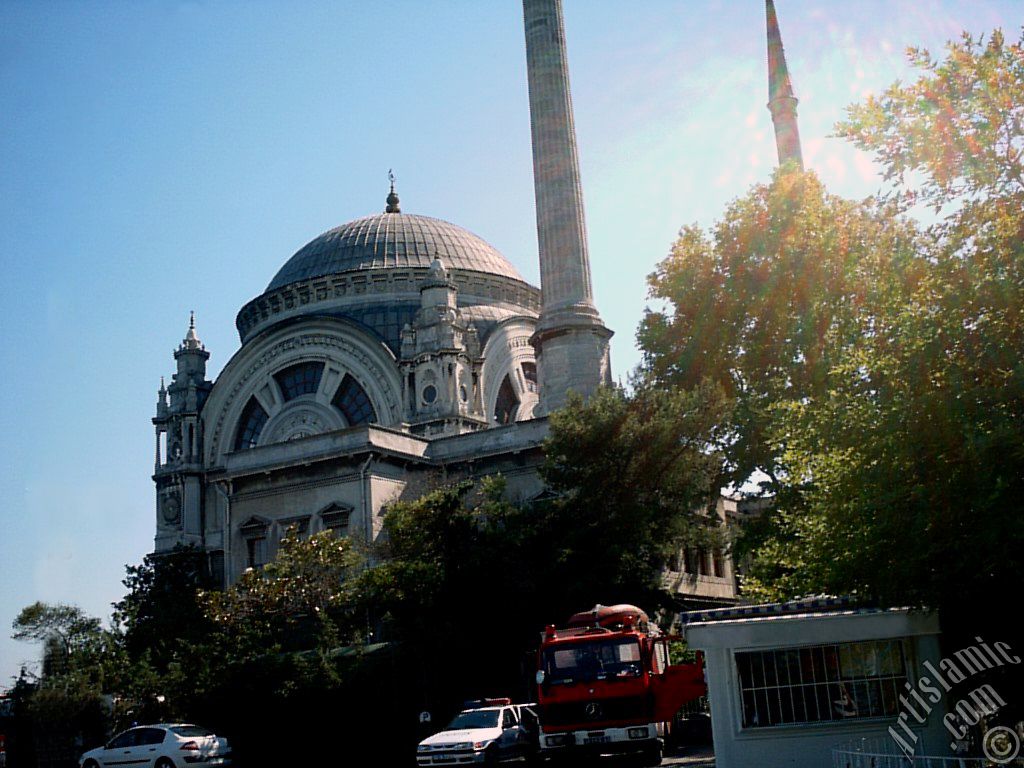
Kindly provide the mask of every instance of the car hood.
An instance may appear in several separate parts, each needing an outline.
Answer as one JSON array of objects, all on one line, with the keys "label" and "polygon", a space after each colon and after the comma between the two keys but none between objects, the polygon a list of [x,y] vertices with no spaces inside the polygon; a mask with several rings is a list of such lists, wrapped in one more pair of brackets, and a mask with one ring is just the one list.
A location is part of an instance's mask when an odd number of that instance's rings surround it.
[{"label": "car hood", "polygon": [[449,730],[438,732],[419,743],[423,745],[431,745],[464,742],[476,742],[497,739],[502,732],[499,727],[488,728]]}]

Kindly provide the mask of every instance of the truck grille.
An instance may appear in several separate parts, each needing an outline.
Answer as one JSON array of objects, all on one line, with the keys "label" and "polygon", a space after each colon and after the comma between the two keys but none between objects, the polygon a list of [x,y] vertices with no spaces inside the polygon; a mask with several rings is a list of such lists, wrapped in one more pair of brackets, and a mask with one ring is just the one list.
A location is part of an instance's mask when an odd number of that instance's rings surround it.
[{"label": "truck grille", "polygon": [[631,719],[640,722],[648,722],[650,718],[650,710],[646,696],[632,696],[612,698],[584,700],[543,705],[540,717],[542,724],[561,726],[575,724],[627,720]]}]

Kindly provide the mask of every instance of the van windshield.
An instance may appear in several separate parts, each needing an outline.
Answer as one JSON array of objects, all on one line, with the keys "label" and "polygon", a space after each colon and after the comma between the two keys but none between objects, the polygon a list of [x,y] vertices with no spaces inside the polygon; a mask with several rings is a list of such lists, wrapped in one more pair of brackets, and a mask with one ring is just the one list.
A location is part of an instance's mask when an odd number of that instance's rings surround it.
[{"label": "van windshield", "polygon": [[598,639],[552,647],[545,650],[543,660],[546,680],[552,684],[563,684],[607,679],[611,680],[635,678],[641,675],[641,660],[639,644],[635,638],[621,639]]}]

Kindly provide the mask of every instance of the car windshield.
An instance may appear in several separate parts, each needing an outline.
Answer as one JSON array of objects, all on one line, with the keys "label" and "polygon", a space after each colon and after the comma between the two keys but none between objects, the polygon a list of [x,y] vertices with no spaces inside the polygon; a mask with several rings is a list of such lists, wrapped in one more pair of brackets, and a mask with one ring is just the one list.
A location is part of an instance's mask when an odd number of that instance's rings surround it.
[{"label": "car windshield", "polygon": [[463,712],[458,715],[446,726],[445,730],[477,729],[478,728],[493,728],[498,726],[499,710],[484,710],[482,711],[471,711]]},{"label": "car windshield", "polygon": [[202,727],[191,725],[186,725],[182,726],[174,726],[169,729],[174,733],[183,737],[207,737],[215,735],[213,731]]},{"label": "car windshield", "polygon": [[641,671],[639,643],[634,639],[620,639],[600,639],[557,646],[546,649],[543,657],[546,680],[552,684],[564,684],[582,681],[630,679],[640,676]]}]

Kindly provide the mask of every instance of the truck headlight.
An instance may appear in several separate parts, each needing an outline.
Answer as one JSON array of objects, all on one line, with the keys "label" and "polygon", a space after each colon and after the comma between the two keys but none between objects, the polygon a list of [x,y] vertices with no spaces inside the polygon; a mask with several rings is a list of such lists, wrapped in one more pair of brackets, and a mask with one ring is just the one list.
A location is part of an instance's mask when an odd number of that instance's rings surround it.
[{"label": "truck headlight", "polygon": [[648,734],[648,728],[646,727],[639,728],[640,727],[628,728],[628,739],[642,739],[647,738]]},{"label": "truck headlight", "polygon": [[545,745],[549,747],[566,746],[569,742],[570,736],[566,734],[559,734],[557,735],[545,736]]},{"label": "truck headlight", "polygon": [[473,745],[473,749],[478,751],[485,749],[495,741],[493,740],[488,740],[476,742]]}]

